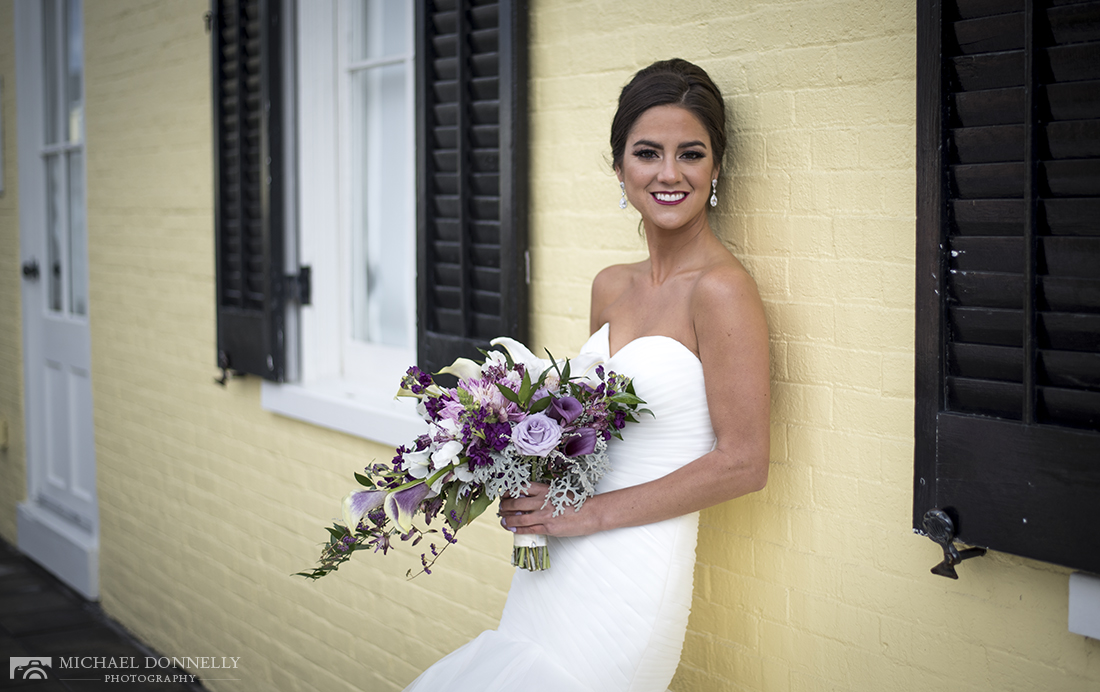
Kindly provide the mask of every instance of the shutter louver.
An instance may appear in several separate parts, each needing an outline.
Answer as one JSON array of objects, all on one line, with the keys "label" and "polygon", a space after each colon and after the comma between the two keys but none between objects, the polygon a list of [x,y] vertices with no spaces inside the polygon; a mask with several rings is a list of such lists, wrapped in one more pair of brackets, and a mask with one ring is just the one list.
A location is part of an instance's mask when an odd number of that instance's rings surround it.
[{"label": "shutter louver", "polygon": [[283,232],[281,214],[281,153],[277,134],[280,128],[278,0],[225,0],[214,3],[212,33],[212,70],[215,147],[215,205],[218,366],[282,382],[284,370],[283,322]]},{"label": "shutter louver", "polygon": [[[1051,2],[1051,7],[1034,6],[1031,70],[1033,83],[1028,101],[1025,2],[960,1],[947,7],[944,50],[948,109],[947,158],[949,182],[947,398],[949,410],[1023,420],[1030,402],[1033,422],[1100,429],[1100,243],[1100,52],[1100,2]],[[1030,387],[1024,385],[1029,359],[1035,361]]]},{"label": "shutter louver", "polygon": [[953,518],[960,541],[1090,571],[1100,567],[1100,412],[1100,2],[1076,0],[927,0],[918,6],[918,219],[916,435],[913,522],[919,533],[925,511],[940,507]]},{"label": "shutter louver", "polygon": [[459,356],[478,357],[478,348],[486,348],[491,337],[505,335],[526,339],[526,282],[521,271],[525,246],[525,122],[524,17],[518,14],[514,3],[505,1],[438,0],[418,3],[418,212],[418,338],[421,366],[434,372]]}]

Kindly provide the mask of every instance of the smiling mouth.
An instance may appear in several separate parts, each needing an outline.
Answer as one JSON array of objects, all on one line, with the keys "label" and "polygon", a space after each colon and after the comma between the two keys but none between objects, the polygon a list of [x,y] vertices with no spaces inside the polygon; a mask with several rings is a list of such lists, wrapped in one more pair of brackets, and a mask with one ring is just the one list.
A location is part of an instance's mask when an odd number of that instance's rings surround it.
[{"label": "smiling mouth", "polygon": [[655,200],[660,204],[677,204],[684,200],[687,196],[687,192],[678,191],[680,192],[657,192],[651,193]]}]

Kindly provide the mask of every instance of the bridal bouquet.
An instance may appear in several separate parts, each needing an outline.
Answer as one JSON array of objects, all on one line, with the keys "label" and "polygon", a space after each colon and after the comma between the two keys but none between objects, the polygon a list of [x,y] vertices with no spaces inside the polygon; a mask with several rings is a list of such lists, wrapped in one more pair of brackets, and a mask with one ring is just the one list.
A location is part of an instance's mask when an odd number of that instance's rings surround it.
[{"label": "bridal bouquet", "polygon": [[[417,398],[417,411],[429,424],[428,432],[399,449],[391,464],[376,464],[355,478],[363,488],[350,493],[343,502],[343,525],[334,522],[316,568],[298,574],[315,580],[335,570],[357,550],[388,551],[395,536],[414,545],[437,530],[417,527],[412,521],[419,516],[426,527],[441,518],[442,548],[432,541],[420,561],[427,574],[444,548],[457,541],[456,532],[479,516],[496,499],[506,494],[523,495],[534,481],[550,485],[546,502],[553,504],[555,517],[571,506],[576,512],[595,491],[596,483],[609,469],[607,442],[644,411],[629,378],[607,370],[594,358],[555,361],[538,358],[519,342],[503,337],[490,342],[506,350],[487,352],[483,363],[461,358],[439,372],[458,377],[457,387],[443,387],[414,365],[405,373],[398,395]],[[548,569],[550,563],[545,535],[516,535],[512,563],[530,570]]]}]

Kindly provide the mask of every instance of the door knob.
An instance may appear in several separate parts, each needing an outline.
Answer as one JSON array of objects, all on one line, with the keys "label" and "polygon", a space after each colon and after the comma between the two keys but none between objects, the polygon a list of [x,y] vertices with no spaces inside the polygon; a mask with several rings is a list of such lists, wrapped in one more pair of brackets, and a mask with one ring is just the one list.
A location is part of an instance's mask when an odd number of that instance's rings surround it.
[{"label": "door knob", "polygon": [[22,273],[25,278],[33,280],[38,278],[40,272],[38,262],[33,258],[21,265]]}]

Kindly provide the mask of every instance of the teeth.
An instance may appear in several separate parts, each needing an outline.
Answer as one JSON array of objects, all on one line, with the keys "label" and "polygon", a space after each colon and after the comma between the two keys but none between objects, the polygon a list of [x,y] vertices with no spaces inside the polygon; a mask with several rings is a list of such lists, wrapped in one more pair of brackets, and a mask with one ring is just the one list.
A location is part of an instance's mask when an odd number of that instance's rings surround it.
[{"label": "teeth", "polygon": [[668,202],[672,202],[677,201],[686,196],[686,193],[682,192],[659,192],[655,193],[655,196],[659,201]]}]

